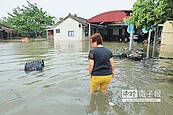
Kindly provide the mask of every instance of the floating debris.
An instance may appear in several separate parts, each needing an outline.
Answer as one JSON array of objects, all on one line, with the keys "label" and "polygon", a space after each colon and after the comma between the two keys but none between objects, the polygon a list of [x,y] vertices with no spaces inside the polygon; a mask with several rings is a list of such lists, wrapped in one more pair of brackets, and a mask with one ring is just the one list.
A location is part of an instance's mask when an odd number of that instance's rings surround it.
[{"label": "floating debris", "polygon": [[112,105],[116,105],[112,102],[109,102],[109,105],[114,106]]},{"label": "floating debris", "polygon": [[143,49],[141,48],[132,49],[131,51],[128,51],[128,48],[123,48],[119,49],[116,49],[116,52],[114,53],[113,54],[114,57],[121,57],[119,58],[123,57],[134,60],[139,60],[143,59]]},{"label": "floating debris", "polygon": [[44,66],[44,61],[42,60],[40,61],[35,61],[28,63],[25,64],[25,69],[24,67],[25,72],[36,71],[42,71],[45,65]]},{"label": "floating debris", "polygon": [[113,56],[116,57],[127,57],[128,52],[127,48],[123,48],[123,47],[120,49],[116,49],[115,53],[113,53]]},{"label": "floating debris", "polygon": [[138,60],[144,59],[143,58],[143,49],[132,49],[127,56],[129,59]]}]

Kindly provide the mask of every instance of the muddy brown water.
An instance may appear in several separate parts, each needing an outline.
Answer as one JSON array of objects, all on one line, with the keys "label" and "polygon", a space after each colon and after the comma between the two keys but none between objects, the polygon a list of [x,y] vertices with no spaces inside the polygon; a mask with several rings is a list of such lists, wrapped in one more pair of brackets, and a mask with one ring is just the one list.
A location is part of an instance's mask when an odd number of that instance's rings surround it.
[{"label": "muddy brown water", "polygon": [[[118,77],[114,78],[108,88],[107,94],[103,95],[98,92],[92,95],[89,92],[89,79],[87,67],[88,61],[88,52],[90,48],[88,41],[77,42],[75,41],[58,41],[54,43],[49,41],[42,41],[40,42],[30,42],[26,43],[18,42],[1,42],[0,45],[0,115],[172,115],[173,111],[172,109],[173,105],[173,61],[160,59],[150,60],[135,61],[124,58],[115,58],[115,72]],[[154,91],[162,91],[160,96],[161,102],[122,102],[122,90]],[[42,59],[45,61],[45,69],[41,72],[36,71],[28,73],[24,73],[24,63]],[[116,48],[127,47],[127,43],[104,42],[104,46],[109,47],[114,53]],[[143,47],[143,44],[135,44],[135,47]]]}]

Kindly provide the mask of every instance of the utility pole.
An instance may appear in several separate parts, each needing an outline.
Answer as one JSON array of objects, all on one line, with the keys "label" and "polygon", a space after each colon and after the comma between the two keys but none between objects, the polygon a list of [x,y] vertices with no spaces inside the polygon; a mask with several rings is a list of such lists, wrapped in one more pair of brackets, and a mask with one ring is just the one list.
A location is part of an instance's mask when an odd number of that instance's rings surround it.
[{"label": "utility pole", "polygon": [[133,34],[134,26],[132,25],[128,25],[131,26],[130,35],[129,50],[130,51],[131,51],[133,43]]},{"label": "utility pole", "polygon": [[155,54],[156,42],[157,36],[158,26],[156,26],[154,30],[155,32],[154,38],[153,45],[152,58],[156,57],[155,56]]},{"label": "utility pole", "polygon": [[153,30],[149,30],[148,38],[147,43],[148,41],[147,48],[147,53],[146,57],[148,60],[149,56],[149,53],[150,43],[151,31]]},{"label": "utility pole", "polygon": [[91,27],[89,22],[88,27],[89,25],[88,30],[88,36],[90,39],[91,33]]},{"label": "utility pole", "polygon": [[90,41],[91,31],[91,27],[89,22],[88,27],[88,35],[89,43],[88,41],[89,45],[89,51],[91,49],[90,45]]}]

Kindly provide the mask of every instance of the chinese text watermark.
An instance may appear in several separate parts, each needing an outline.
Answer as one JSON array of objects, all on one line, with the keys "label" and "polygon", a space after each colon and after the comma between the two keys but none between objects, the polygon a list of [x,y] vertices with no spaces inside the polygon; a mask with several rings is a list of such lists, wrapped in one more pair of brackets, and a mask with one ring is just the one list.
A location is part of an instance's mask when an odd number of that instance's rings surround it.
[{"label": "chinese text watermark", "polygon": [[161,90],[122,90],[122,102],[161,102]]}]

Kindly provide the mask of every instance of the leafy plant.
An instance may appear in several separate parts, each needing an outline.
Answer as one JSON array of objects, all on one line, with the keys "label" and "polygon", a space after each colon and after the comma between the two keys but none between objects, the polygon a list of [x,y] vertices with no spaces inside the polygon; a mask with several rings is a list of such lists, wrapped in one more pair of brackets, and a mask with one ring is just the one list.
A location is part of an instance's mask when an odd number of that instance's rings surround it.
[{"label": "leafy plant", "polygon": [[38,8],[37,4],[33,4],[27,1],[28,5],[29,6],[24,6],[23,4],[22,8],[17,7],[12,10],[13,11],[12,13],[8,13],[8,17],[3,17],[1,21],[0,19],[0,23],[6,26],[16,29],[18,32],[18,34],[20,34],[24,36],[29,36],[31,34],[35,34],[35,36],[41,35],[45,30],[48,25],[52,25],[54,23],[53,19],[56,17],[50,16],[45,10],[44,12],[42,8]]},{"label": "leafy plant", "polygon": [[149,30],[151,26],[157,26],[158,24],[162,24],[169,18],[173,16],[173,0],[137,0],[137,2],[135,2],[133,6],[132,11],[133,12],[130,18],[126,19],[126,21],[130,24],[132,24],[139,28],[146,28],[144,29]]}]

